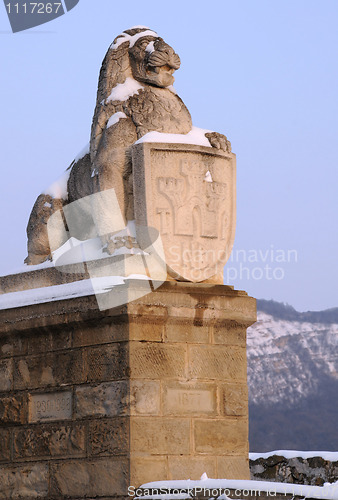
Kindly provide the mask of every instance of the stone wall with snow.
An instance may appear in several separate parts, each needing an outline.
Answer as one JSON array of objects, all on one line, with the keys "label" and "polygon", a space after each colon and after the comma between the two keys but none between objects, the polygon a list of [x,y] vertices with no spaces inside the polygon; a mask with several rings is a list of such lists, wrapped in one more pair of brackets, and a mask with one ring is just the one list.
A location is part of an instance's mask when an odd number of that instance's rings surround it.
[{"label": "stone wall with snow", "polygon": [[261,481],[268,481],[308,485],[317,486],[321,486],[325,483],[333,483],[338,481],[338,453],[285,451],[281,450],[265,454],[250,454],[250,465],[251,479]]}]

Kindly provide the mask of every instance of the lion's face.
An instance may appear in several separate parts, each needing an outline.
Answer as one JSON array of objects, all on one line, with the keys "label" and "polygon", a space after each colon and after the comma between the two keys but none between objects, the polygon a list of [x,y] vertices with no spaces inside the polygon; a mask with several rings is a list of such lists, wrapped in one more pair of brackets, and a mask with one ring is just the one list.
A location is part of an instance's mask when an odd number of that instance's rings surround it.
[{"label": "lion's face", "polygon": [[130,61],[134,79],[162,88],[170,86],[174,83],[173,72],[180,68],[180,58],[170,46],[164,42],[162,38],[151,36],[145,36],[138,39],[135,43],[129,50]]}]

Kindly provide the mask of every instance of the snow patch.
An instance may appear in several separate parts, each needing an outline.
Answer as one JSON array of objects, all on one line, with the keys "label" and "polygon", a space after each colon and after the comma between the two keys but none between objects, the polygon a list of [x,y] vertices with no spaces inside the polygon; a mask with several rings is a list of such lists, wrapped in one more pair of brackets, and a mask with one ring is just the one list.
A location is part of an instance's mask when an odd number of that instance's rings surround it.
[{"label": "snow patch", "polygon": [[[248,492],[253,492],[254,496],[260,497],[259,492],[268,492],[272,496],[277,496],[277,494],[298,496],[308,498],[312,498],[338,500],[338,482],[334,483],[325,483],[324,486],[312,486],[288,483],[281,483],[264,481],[244,480],[210,479],[204,480],[183,480],[161,481],[147,483],[141,486],[142,490],[154,491],[169,490],[195,490],[201,492],[205,491],[208,498],[209,493],[212,499],[212,490],[236,490],[236,497],[239,499],[248,497]],[[162,495],[161,494],[153,495],[149,494],[142,497],[144,499],[151,499],[156,498],[165,500],[170,497],[166,494]],[[183,495],[178,493],[169,496],[173,498],[193,498],[188,492]],[[216,497],[218,500],[228,498],[224,493],[220,496]],[[244,495],[237,495],[241,490]],[[262,495],[266,497],[266,493]]]},{"label": "snow patch", "polygon": [[48,195],[55,199],[60,199],[67,200],[68,196],[68,190],[67,185],[68,181],[71,171],[70,167],[60,178],[46,189],[42,194]]},{"label": "snow patch", "polygon": [[24,264],[21,267],[11,270],[5,274],[0,275],[0,277],[5,277],[13,275],[19,274],[36,271],[41,270],[52,267],[55,267],[53,262],[50,260],[46,260],[46,261],[40,264],[36,265],[32,265]]},{"label": "snow patch", "polygon": [[166,143],[174,143],[187,144],[198,145],[202,146],[211,147],[209,140],[205,137],[205,133],[211,132],[209,130],[203,129],[198,128],[193,126],[191,131],[186,134],[167,134],[154,131],[148,133],[134,143],[137,144],[145,142]]},{"label": "snow patch", "polygon": [[169,85],[171,86],[165,87],[173,93],[173,94],[177,95],[177,92],[173,85]]},{"label": "snow patch", "polygon": [[213,181],[210,171],[208,170],[205,176],[204,180],[207,182],[212,183]]},{"label": "snow patch", "polygon": [[81,159],[87,154],[90,152],[90,143],[87,143],[86,145],[78,154],[74,159],[74,161],[75,163]]},{"label": "snow patch", "polygon": [[149,255],[145,252],[137,247],[135,221],[128,221],[127,226],[122,230],[115,233],[113,237],[117,241],[127,242],[131,237],[131,241],[136,245],[128,249],[124,243],[120,248],[116,248],[114,252],[110,255],[107,254],[102,247],[101,239],[98,237],[82,241],[72,237],[52,254],[53,260],[56,266],[68,265],[105,259],[120,255]]},{"label": "snow patch", "polygon": [[143,37],[148,36],[158,37],[158,34],[152,30],[146,30],[131,37],[130,40],[129,47],[132,48],[139,39]]},{"label": "snow patch", "polygon": [[158,37],[158,34],[152,30],[142,26],[138,26],[135,28],[142,28],[146,30],[142,32],[132,36],[126,33],[122,33],[116,40],[116,42],[111,44],[110,49],[114,50],[121,46],[123,43],[129,41],[129,47],[132,48],[139,39],[143,37],[148,36]]},{"label": "snow patch", "polygon": [[118,112],[114,114],[110,117],[110,118],[107,124],[106,128],[109,128],[119,122],[120,118],[121,119],[127,118],[126,114],[122,112]]},{"label": "snow patch", "polygon": [[46,202],[44,203],[44,207],[51,208],[52,206],[50,203]]},{"label": "snow patch", "polygon": [[154,41],[151,41],[147,46],[145,50],[146,50],[146,52],[150,53],[150,54],[154,52],[155,50],[154,45]]},{"label": "snow patch", "polygon": [[149,281],[149,277],[142,275],[134,274],[127,277],[115,276],[108,276],[88,279],[60,285],[49,286],[28,290],[8,293],[0,295],[0,310],[4,309],[8,309],[42,303],[61,300],[65,300],[78,297],[101,294],[111,291],[114,286],[125,284],[126,280],[137,279]]},{"label": "snow patch", "polygon": [[260,458],[266,459],[274,455],[282,456],[288,459],[297,458],[301,458],[305,459],[317,457],[323,458],[324,460],[334,462],[338,461],[338,452],[318,451],[308,451],[286,450],[274,450],[274,451],[263,453],[250,453],[249,456],[250,460],[256,460]]},{"label": "snow patch", "polygon": [[113,101],[126,101],[127,99],[135,94],[139,94],[137,93],[144,88],[139,82],[130,77],[127,77],[124,83],[116,85],[113,89],[110,95],[106,100],[106,103]]}]

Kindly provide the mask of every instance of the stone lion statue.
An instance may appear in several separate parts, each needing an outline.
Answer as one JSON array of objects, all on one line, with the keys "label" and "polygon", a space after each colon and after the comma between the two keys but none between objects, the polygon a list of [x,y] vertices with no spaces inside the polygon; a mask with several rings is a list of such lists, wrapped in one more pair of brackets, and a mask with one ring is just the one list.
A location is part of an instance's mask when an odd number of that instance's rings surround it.
[{"label": "stone lion statue", "polygon": [[[47,228],[47,223],[52,214],[65,208],[68,204],[93,194],[102,192],[114,188],[119,206],[126,222],[133,219],[132,166],[130,150],[132,145],[147,133],[155,131],[162,133],[179,134],[187,134],[193,129],[190,113],[172,86],[174,81],[173,73],[180,68],[180,59],[178,53],[153,31],[145,27],[139,26],[125,31],[116,38],[108,50],[102,64],[99,79],[96,105],[93,118],[89,148],[70,165],[63,180],[64,186],[59,183],[37,198],[30,216],[27,228],[28,242],[28,256],[25,261],[28,265],[37,265],[51,258],[51,251]],[[114,245],[104,228],[107,207],[102,201],[102,206],[94,211],[85,208],[82,216],[86,222],[77,228],[72,228],[72,235],[81,240],[91,237],[90,227],[96,227],[96,234],[102,235],[102,244],[110,255],[114,250]],[[205,134],[211,146],[230,152],[230,144],[225,136],[212,132]],[[65,243],[65,232],[55,233],[53,244],[54,249]]]}]

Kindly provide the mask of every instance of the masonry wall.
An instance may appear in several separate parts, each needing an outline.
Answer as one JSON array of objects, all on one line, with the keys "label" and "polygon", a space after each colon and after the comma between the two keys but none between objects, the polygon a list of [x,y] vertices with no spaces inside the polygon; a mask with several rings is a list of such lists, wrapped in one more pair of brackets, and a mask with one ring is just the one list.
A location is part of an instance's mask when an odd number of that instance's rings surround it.
[{"label": "masonry wall", "polygon": [[289,458],[279,454],[275,454],[267,458],[258,458],[254,460],[250,460],[250,469],[252,480],[282,482],[318,486],[322,486],[326,483],[335,483],[338,479],[338,461],[333,461],[327,460],[319,456],[314,456],[307,458],[302,458],[301,456]]},{"label": "masonry wall", "polygon": [[205,472],[211,477],[242,479],[249,478],[248,453],[248,408],[246,374],[246,328],[255,321],[255,301],[242,292],[233,291],[230,287],[173,283],[168,282],[156,291],[128,305],[107,311],[99,311],[94,296],[41,304],[0,312],[0,498],[37,498],[52,499],[126,496],[128,485],[137,486],[148,481],[171,479],[198,479]]}]

